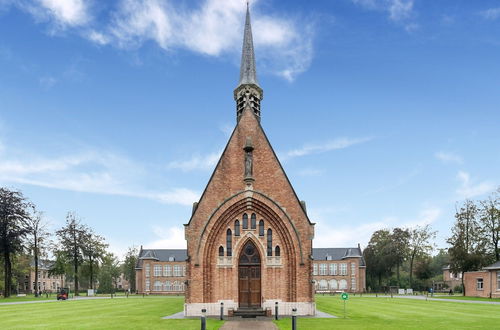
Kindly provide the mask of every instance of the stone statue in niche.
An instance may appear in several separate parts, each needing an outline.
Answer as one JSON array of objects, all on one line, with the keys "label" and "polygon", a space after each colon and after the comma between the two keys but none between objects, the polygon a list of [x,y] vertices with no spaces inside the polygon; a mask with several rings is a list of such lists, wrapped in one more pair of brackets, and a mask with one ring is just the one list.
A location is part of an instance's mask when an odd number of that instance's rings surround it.
[{"label": "stone statue in niche", "polygon": [[245,178],[252,178],[253,174],[253,149],[252,142],[250,137],[247,137],[246,142],[246,144],[244,148],[245,154]]}]

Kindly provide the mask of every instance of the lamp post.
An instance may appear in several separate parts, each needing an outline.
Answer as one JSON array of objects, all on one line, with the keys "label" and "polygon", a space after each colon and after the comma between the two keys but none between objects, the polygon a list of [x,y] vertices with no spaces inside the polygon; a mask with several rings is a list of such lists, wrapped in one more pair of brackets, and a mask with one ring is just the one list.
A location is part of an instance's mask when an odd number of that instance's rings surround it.
[{"label": "lamp post", "polygon": [[279,316],[278,315],[278,303],[276,300],[275,305],[275,320],[278,320]]},{"label": "lamp post", "polygon": [[292,330],[296,330],[297,328],[297,323],[296,325],[297,319],[296,321],[297,315],[297,310],[298,309],[294,308],[292,310]]},{"label": "lamp post", "polygon": [[220,313],[220,320],[223,320],[224,318],[224,304],[225,303],[221,302]]},{"label": "lamp post", "polygon": [[202,316],[201,314],[201,330],[206,330],[206,309],[202,309],[201,312]]}]

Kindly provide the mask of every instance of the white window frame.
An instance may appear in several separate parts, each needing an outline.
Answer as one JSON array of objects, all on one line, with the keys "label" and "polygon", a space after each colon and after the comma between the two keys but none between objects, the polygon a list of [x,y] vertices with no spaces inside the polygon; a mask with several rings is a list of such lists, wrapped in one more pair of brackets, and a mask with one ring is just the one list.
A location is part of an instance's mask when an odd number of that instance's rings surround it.
[{"label": "white window frame", "polygon": [[154,276],[157,277],[161,276],[162,274],[162,266],[158,264],[155,264],[153,267],[154,272]]},{"label": "white window frame", "polygon": [[313,263],[313,275],[318,275],[318,265],[317,263]]},{"label": "white window frame", "polygon": [[171,265],[164,265],[163,270],[163,276],[167,277],[168,275],[168,277],[172,276],[172,270]]},{"label": "white window frame", "polygon": [[338,269],[338,267],[336,263],[331,263],[329,266],[329,275],[337,275]]},{"label": "white window frame", "polygon": [[327,264],[321,263],[319,266],[319,275],[327,275]]},{"label": "white window frame", "polygon": [[356,277],[351,277],[351,288],[352,290],[356,290],[356,284],[357,280],[356,282]]},{"label": "white window frame", "polygon": [[343,276],[347,275],[347,264],[345,263],[341,263],[339,269],[340,267],[340,272],[339,272],[340,274],[338,275],[343,275]]},{"label": "white window frame", "polygon": [[181,265],[174,265],[173,268],[173,276],[178,277],[182,276],[182,269]]},{"label": "white window frame", "polygon": [[476,290],[480,291],[484,290],[484,282],[483,278],[477,278],[476,281]]},{"label": "white window frame", "polygon": [[165,291],[172,291],[172,282],[167,280],[164,285],[165,289]]},{"label": "white window frame", "polygon": [[351,263],[351,275],[355,275],[356,273],[356,263],[352,262]]},{"label": "white window frame", "polygon": [[150,291],[150,281],[151,280],[147,279],[145,281],[145,291]]},{"label": "white window frame", "polygon": [[153,291],[162,291],[162,285],[161,281],[157,280],[154,283]]},{"label": "white window frame", "polygon": [[150,264],[146,264],[145,267],[145,277],[148,278],[150,277]]}]

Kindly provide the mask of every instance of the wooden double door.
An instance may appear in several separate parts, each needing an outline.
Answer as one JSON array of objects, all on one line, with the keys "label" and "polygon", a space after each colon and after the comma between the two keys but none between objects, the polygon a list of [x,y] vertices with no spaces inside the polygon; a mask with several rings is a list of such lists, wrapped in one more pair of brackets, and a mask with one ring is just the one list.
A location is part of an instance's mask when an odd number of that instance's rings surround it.
[{"label": "wooden double door", "polygon": [[240,255],[239,262],[238,278],[239,290],[239,307],[248,308],[255,308],[261,306],[261,268],[260,257],[257,250],[252,242],[248,242],[243,249]]}]

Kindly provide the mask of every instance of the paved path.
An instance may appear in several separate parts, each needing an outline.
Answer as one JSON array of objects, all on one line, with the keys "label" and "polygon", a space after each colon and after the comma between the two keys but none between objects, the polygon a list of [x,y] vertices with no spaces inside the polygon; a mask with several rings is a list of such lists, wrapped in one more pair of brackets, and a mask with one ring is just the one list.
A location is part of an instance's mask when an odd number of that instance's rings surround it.
[{"label": "paved path", "polygon": [[[468,303],[477,304],[479,304],[500,305],[500,302],[492,301],[470,300],[452,299],[434,298],[423,296],[402,296],[394,295],[393,298],[405,299],[422,300],[436,301],[445,302]],[[378,296],[379,299],[380,298],[391,298],[391,296],[385,295],[383,296]],[[378,298],[374,296],[364,296],[364,298],[367,297]]]},{"label": "paved path", "polygon": [[276,325],[271,321],[263,321],[252,319],[246,319],[248,320],[228,321],[224,324],[219,330],[250,330],[254,329],[265,330],[273,330],[278,329]]}]

